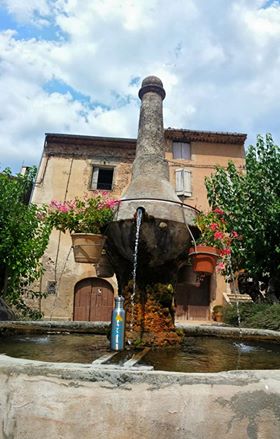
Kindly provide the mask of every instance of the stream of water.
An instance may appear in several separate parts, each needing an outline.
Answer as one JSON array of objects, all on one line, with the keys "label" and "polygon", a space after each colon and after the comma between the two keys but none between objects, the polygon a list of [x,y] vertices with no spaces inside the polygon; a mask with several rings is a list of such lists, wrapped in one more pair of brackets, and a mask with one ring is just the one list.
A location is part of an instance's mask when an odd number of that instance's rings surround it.
[{"label": "stream of water", "polygon": [[139,242],[140,228],[142,220],[143,212],[141,208],[138,208],[136,212],[136,233],[134,250],[133,263],[133,291],[131,297],[131,312],[130,331],[132,331],[133,330],[134,318],[135,298],[136,290],[136,282],[137,266],[138,248]]}]

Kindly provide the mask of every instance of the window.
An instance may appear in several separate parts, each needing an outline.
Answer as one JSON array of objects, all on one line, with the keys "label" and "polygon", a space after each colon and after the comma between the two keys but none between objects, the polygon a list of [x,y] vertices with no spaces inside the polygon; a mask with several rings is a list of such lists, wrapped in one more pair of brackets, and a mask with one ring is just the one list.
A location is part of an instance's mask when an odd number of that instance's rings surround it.
[{"label": "window", "polygon": [[47,284],[47,293],[50,294],[56,294],[56,291],[57,285],[56,281],[48,281]]},{"label": "window", "polygon": [[92,176],[91,189],[112,190],[113,178],[114,169],[113,168],[101,167],[94,167]]},{"label": "window", "polygon": [[191,147],[189,143],[179,142],[173,142],[173,158],[176,159],[191,160]]},{"label": "window", "polygon": [[176,191],[177,195],[182,195],[187,197],[191,197],[192,195],[191,180],[191,172],[185,169],[178,169],[174,172],[176,172]]}]

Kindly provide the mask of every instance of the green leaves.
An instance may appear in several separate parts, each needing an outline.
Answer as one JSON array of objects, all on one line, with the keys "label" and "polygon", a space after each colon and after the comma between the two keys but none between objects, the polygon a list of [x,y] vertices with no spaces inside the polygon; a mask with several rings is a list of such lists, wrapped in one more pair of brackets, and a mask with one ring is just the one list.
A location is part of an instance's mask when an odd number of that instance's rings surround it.
[{"label": "green leaves", "polygon": [[30,284],[36,280],[41,274],[42,268],[39,261],[48,243],[49,235],[51,229],[49,225],[41,221],[41,216],[46,214],[46,209],[27,203],[26,199],[31,190],[36,169],[32,167],[30,171],[25,175],[12,176],[9,169],[4,170],[0,175],[0,259],[1,263],[0,268],[0,288],[1,294],[6,300],[12,304],[19,305],[23,300],[21,296],[28,293]]},{"label": "green leaves", "polygon": [[245,269],[250,273],[261,276],[265,273],[271,276],[279,276],[280,256],[279,252],[280,228],[280,148],[274,144],[271,135],[267,134],[265,139],[258,135],[256,145],[251,145],[248,149],[245,161],[245,172],[237,169],[231,161],[226,169],[217,168],[215,174],[205,180],[209,202],[212,207],[220,206],[225,212],[225,217],[230,227],[238,232],[242,239],[235,242],[232,250],[234,269]]}]

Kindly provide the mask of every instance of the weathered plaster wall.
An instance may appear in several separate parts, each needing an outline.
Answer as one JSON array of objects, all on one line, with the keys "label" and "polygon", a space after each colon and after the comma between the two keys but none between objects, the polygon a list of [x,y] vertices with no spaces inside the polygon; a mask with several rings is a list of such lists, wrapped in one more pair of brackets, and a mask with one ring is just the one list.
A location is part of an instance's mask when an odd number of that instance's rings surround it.
[{"label": "weathered plaster wall", "polygon": [[191,142],[191,160],[173,159],[172,148],[172,140],[168,138],[166,157],[169,163],[170,179],[175,188],[175,170],[182,167],[188,169],[192,174],[192,196],[184,199],[184,202],[200,210],[205,210],[209,209],[205,185],[204,181],[206,176],[210,176],[214,172],[217,165],[223,166],[227,166],[229,159],[240,169],[244,166],[244,145],[228,144],[224,144],[205,142]]},{"label": "weathered plaster wall", "polygon": [[[55,230],[53,230],[43,261],[46,270],[41,279],[41,290],[46,293],[49,280],[57,282],[57,294],[51,294],[36,305],[44,314],[44,318],[67,320],[72,320],[73,316],[74,288],[78,281],[90,277],[96,277],[96,268],[91,264],[81,264],[74,261],[71,238],[69,233],[64,234]],[[58,155],[43,158],[33,195],[32,202],[40,204],[49,204],[51,200],[70,200],[76,197],[83,197],[85,193],[91,194],[90,186],[93,165],[104,164],[104,160],[100,160],[100,156],[94,160],[89,158],[90,154],[86,157],[73,155],[62,155],[63,147]],[[120,197],[123,187],[129,183],[131,164],[119,162],[118,158],[110,157],[109,153],[106,164],[117,168],[114,177],[114,189],[111,196],[116,198]],[[118,287],[115,276],[105,280],[110,283],[116,296]]]},{"label": "weathered plaster wall", "polygon": [[94,369],[89,365],[43,363],[0,356],[0,439],[35,439],[39,437],[71,439],[81,438],[86,439],[153,439],[157,437],[164,439],[217,439],[277,439],[280,435],[280,371],[246,371],[209,374],[184,374],[160,372],[122,372],[114,370],[110,371]]},{"label": "weathered plaster wall", "polygon": [[[32,199],[33,203],[49,203],[53,198],[60,201],[72,199],[76,196],[83,196],[86,192],[91,193],[89,188],[91,179],[93,166],[104,165],[115,167],[112,196],[119,198],[126,188],[130,181],[133,160],[135,155],[136,140],[121,139],[105,139],[89,138],[85,136],[58,137],[54,135],[49,140],[45,148]],[[69,235],[53,231],[46,254],[43,259],[46,270],[41,280],[40,288],[43,292],[47,291],[48,281],[57,281],[58,294],[50,295],[37,304],[43,312],[45,318],[71,320],[73,313],[74,288],[77,282],[87,277],[96,277],[96,272],[94,266],[90,264],[81,264],[75,263],[71,246],[71,240]],[[206,210],[208,207],[204,182],[205,176],[211,174],[217,164],[226,165],[230,158],[239,166],[243,165],[244,150],[243,145],[224,143],[200,141],[191,142],[191,160],[174,160],[172,153],[172,139],[167,139],[165,156],[168,162],[171,183],[175,186],[175,169],[184,167],[192,172],[192,186],[193,192],[191,197],[185,198],[184,202],[194,207]],[[223,302],[223,293],[225,289],[224,279],[217,275],[217,279],[213,279],[211,286],[211,298],[216,297],[214,304]],[[117,286],[116,277],[107,279],[117,295]]]},{"label": "weathered plaster wall", "polygon": [[[244,165],[244,146],[239,144],[206,142],[198,141],[191,142],[191,160],[174,159],[172,152],[172,140],[168,138],[166,143],[167,147],[166,158],[169,164],[170,181],[175,188],[176,177],[175,173],[177,168],[184,168],[191,172],[192,176],[192,195],[183,199],[184,203],[203,211],[208,211],[209,207],[205,185],[205,177],[209,176],[214,172],[217,165],[226,167],[230,159],[239,169],[243,169]],[[213,300],[211,305],[223,304],[223,294],[226,290],[225,280],[221,275],[217,275],[211,279],[211,292],[210,296]]]}]

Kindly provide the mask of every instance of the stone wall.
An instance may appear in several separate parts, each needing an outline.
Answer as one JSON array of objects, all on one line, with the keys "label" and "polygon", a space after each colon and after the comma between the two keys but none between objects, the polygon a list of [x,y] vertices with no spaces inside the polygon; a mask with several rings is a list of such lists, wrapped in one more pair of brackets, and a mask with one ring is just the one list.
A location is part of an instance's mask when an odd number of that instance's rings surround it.
[{"label": "stone wall", "polygon": [[186,374],[163,372],[137,372],[95,369],[90,365],[45,363],[10,358],[3,355],[0,358],[0,439],[38,439],[39,437],[69,439],[153,439],[157,437],[164,439],[218,439],[275,439],[280,437],[280,371],[242,371],[205,374]]},{"label": "stone wall", "polygon": [[[32,198],[32,202],[40,204],[47,203],[54,199],[61,201],[80,197],[87,193],[91,194],[90,185],[92,174],[93,166],[104,166],[115,167],[113,189],[110,193],[112,197],[120,198],[130,181],[132,166],[135,154],[136,139],[126,139],[101,138],[90,136],[48,135],[46,139],[44,150]],[[205,175],[210,175],[217,164],[225,166],[230,158],[238,166],[242,167],[244,152],[244,137],[233,134],[202,134],[197,132],[166,130],[166,158],[168,162],[171,183],[175,188],[175,172],[178,167],[183,167],[192,171],[192,196],[184,199],[185,203],[200,209],[204,209],[208,207],[204,182]],[[95,266],[88,264],[79,264],[75,263],[71,246],[71,240],[69,235],[54,231],[51,236],[50,242],[43,260],[46,270],[38,286],[43,292],[47,292],[49,282],[56,281],[56,292],[43,299],[35,305],[44,313],[45,318],[65,320],[73,320],[73,309],[74,289],[77,282],[88,277],[96,277]],[[191,141],[191,160],[174,160],[172,153],[172,137],[179,141]],[[214,304],[223,302],[224,281],[221,275],[211,281],[211,298],[216,298]],[[117,282],[115,276],[107,279],[117,295]]]}]

